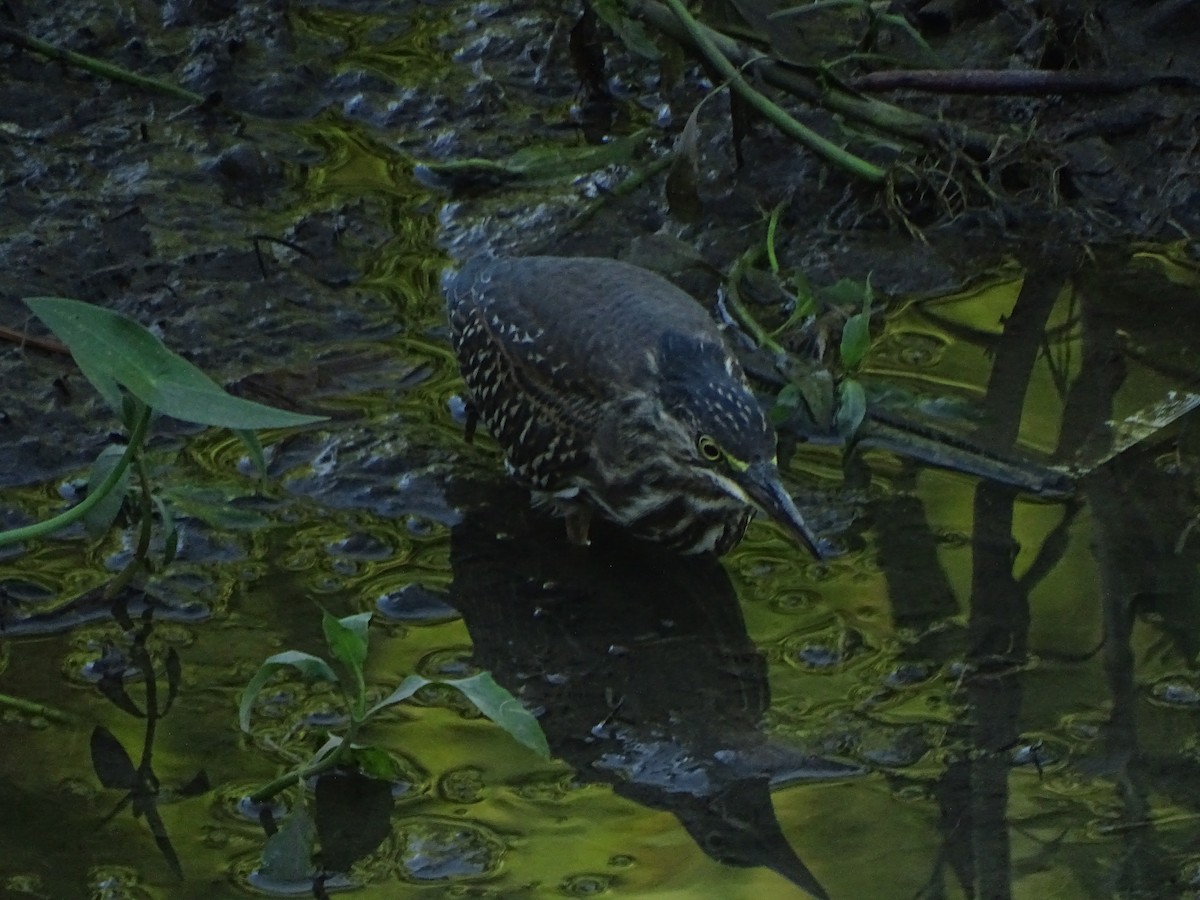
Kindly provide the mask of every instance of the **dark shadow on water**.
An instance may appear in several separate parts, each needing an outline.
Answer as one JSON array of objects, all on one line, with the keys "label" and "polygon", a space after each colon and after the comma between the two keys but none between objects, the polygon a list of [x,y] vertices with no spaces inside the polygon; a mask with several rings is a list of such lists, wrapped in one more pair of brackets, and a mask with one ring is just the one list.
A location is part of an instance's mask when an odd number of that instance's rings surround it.
[{"label": "dark shadow on water", "polygon": [[783,834],[771,803],[771,784],[849,776],[859,770],[768,743],[758,726],[770,702],[765,660],[749,638],[736,593],[724,569],[714,559],[676,556],[600,527],[588,549],[567,543],[562,523],[529,510],[527,494],[506,484],[468,486],[457,499],[465,520],[453,530],[451,556],[454,578],[450,599],[462,614],[475,647],[475,661],[531,708],[537,709],[553,753],[573,765],[579,778],[611,784],[616,792],[650,808],[671,811],[709,857],[734,867],[766,866],[817,898],[829,896]]}]

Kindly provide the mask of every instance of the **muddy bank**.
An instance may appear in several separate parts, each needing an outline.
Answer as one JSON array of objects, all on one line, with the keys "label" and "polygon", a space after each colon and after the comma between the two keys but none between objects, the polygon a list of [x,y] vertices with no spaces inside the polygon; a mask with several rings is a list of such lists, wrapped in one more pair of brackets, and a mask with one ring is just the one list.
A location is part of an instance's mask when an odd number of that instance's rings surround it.
[{"label": "muddy bank", "polygon": [[[785,203],[777,237],[779,257],[817,284],[867,276],[886,295],[949,290],[1003,258],[1045,248],[1068,257],[1090,243],[1177,239],[1200,230],[1200,190],[1194,177],[1198,109],[1194,89],[1172,82],[1123,91],[1000,97],[905,91],[888,95],[913,110],[998,135],[992,157],[946,177],[980,183],[939,196],[932,185],[954,154],[930,154],[898,203],[826,167],[761,121],[731,130],[727,99],[715,96],[696,117],[694,209],[685,216],[661,172],[624,197],[606,195],[630,173],[644,170],[674,147],[689,114],[712,87],[702,68],[677,55],[653,63],[630,52],[601,22],[595,35],[604,68],[589,89],[580,86],[587,69],[571,46],[580,11],[525,3],[482,6],[182,2],[163,6],[78,4],[47,10],[24,4],[6,5],[4,25],[208,97],[199,107],[80,71],[8,42],[0,44],[0,119],[0,322],[19,332],[29,324],[20,296],[68,295],[130,312],[219,379],[273,401],[307,408],[352,389],[382,392],[411,375],[413,359],[369,350],[397,336],[438,334],[437,275],[446,260],[478,251],[592,253],[662,263],[664,236],[722,270],[761,237],[764,211]],[[1187,80],[1200,74],[1194,16],[1169,4],[1058,4],[1040,12],[1006,7],[975,15],[955,4],[909,3],[909,17],[947,65],[1145,72],[1147,65]],[[39,482],[82,464],[105,441],[93,395],[62,360],[11,346],[0,354],[4,390],[0,484]],[[649,131],[622,166],[459,191],[413,180],[415,163],[480,158],[503,161],[523,148],[586,148],[598,95],[603,95],[604,135]],[[829,57],[859,35],[857,20],[842,16],[801,32],[806,42],[766,50]],[[800,116],[884,164],[890,150],[816,112]],[[914,44],[895,28],[879,32],[878,51],[915,60]],[[717,280],[683,261],[675,266],[690,289],[709,297]],[[361,351],[374,363],[347,365]],[[330,364],[306,372],[313,358]]]}]

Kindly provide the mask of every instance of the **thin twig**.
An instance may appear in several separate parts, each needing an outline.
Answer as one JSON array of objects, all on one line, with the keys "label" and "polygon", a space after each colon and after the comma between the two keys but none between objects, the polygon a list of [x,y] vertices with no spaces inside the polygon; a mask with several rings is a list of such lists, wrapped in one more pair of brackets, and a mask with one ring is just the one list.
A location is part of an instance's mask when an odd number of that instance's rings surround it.
[{"label": "thin twig", "polygon": [[11,342],[23,349],[28,347],[46,352],[67,356],[71,355],[69,348],[64,344],[55,340],[32,336],[23,331],[0,325],[0,340]]},{"label": "thin twig", "polygon": [[8,26],[0,25],[0,39],[58,61],[66,63],[112,80],[129,84],[145,89],[175,97],[196,105],[204,104],[208,98],[161,79],[141,75],[91,56],[62,48],[26,34]]}]

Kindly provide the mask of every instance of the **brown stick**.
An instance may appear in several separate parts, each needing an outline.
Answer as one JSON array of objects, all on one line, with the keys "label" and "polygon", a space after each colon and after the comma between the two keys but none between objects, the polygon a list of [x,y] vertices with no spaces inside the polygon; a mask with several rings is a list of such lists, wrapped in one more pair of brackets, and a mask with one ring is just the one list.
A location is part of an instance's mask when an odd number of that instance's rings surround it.
[{"label": "brown stick", "polygon": [[22,331],[4,326],[0,326],[0,341],[8,341],[22,347],[27,347],[51,353],[71,356],[70,350],[63,344],[54,340],[35,337]]},{"label": "brown stick", "polygon": [[1082,93],[1093,94],[1123,93],[1152,85],[1192,88],[1200,87],[1200,82],[1183,75],[1078,71],[979,69],[975,70],[900,70],[875,72],[849,80],[850,85],[856,89],[869,92],[901,90],[917,90],[935,93],[960,94],[1037,95]]}]

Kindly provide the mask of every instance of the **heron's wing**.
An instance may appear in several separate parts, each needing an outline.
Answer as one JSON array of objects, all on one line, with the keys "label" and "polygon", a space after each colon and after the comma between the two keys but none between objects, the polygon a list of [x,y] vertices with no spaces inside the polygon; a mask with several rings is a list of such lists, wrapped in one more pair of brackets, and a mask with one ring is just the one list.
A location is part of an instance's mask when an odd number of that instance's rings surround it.
[{"label": "heron's wing", "polygon": [[515,475],[530,486],[547,490],[559,489],[569,482],[571,474],[585,467],[596,426],[612,396],[613,384],[604,377],[604,365],[596,366],[574,346],[563,346],[555,338],[555,323],[542,320],[538,307],[522,302],[523,297],[538,286],[512,277],[501,261],[488,261],[488,265],[469,265],[446,287],[452,339],[476,412],[504,450]]}]

